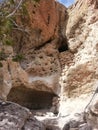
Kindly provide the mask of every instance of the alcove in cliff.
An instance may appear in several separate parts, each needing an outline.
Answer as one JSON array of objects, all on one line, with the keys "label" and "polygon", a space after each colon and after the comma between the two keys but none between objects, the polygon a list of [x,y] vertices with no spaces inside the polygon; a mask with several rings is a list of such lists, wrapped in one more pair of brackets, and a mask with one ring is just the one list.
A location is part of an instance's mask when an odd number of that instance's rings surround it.
[{"label": "alcove in cliff", "polygon": [[36,91],[29,88],[21,87],[14,87],[16,88],[12,88],[7,98],[8,100],[19,104],[32,110],[48,109],[49,109],[52,107],[52,103],[53,97],[56,96],[52,93],[41,91]]},{"label": "alcove in cliff", "polygon": [[63,44],[61,45],[60,45],[58,49],[60,51],[58,52],[63,52],[68,50],[68,45],[67,44]]}]

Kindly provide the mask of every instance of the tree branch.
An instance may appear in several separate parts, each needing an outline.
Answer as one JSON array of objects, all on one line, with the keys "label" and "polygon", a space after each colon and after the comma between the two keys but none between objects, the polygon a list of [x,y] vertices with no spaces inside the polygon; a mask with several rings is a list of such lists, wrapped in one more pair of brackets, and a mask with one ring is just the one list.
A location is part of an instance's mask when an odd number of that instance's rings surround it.
[{"label": "tree branch", "polygon": [[21,31],[27,33],[29,35],[30,35],[28,31],[28,30],[20,28],[13,28],[13,29]]},{"label": "tree branch", "polygon": [[13,12],[6,16],[6,18],[8,18],[14,15],[18,9],[21,5],[23,1],[24,0],[20,0],[19,4],[17,6]]},{"label": "tree branch", "polygon": [[23,29],[23,27],[18,25],[13,19],[11,19],[12,23],[17,27],[15,28],[16,27],[12,28],[15,29],[29,34],[29,30],[25,29]]}]

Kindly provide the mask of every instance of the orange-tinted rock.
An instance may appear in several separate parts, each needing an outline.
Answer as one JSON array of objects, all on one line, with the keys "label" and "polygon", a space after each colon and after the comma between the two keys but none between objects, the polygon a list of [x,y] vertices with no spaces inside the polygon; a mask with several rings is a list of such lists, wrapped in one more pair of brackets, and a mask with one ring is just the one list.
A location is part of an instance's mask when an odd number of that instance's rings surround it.
[{"label": "orange-tinted rock", "polygon": [[[16,14],[15,21],[17,26],[12,30],[12,34],[14,42],[14,49],[9,47],[5,48],[4,52],[7,53],[8,56],[6,60],[10,70],[9,75],[10,73],[11,81],[11,87],[25,87],[40,91],[45,91],[57,94],[59,96],[60,92],[59,78],[61,70],[59,59],[59,53],[58,49],[62,44],[66,44],[65,41],[66,37],[65,36],[65,31],[67,16],[66,7],[65,7],[54,0],[46,1],[48,0],[40,0],[40,2],[35,2],[31,0],[27,1],[25,1]],[[18,62],[13,62],[13,56],[18,54],[22,54],[24,58],[23,59],[20,63]],[[4,88],[4,91],[6,91],[6,88]],[[6,97],[8,93],[4,95]],[[10,91],[10,89],[7,90]]]},{"label": "orange-tinted rock", "polygon": [[[25,15],[21,13],[21,15],[16,18],[16,21],[18,25],[23,26],[23,29],[28,32],[26,36],[26,33],[23,34],[23,35],[18,31],[17,33],[20,33],[21,35],[15,35],[16,39],[18,36],[18,41],[20,41],[21,42],[17,43],[21,45],[18,45],[18,49],[19,51],[19,46],[21,46],[20,50],[25,53],[28,53],[26,52],[31,50],[31,48],[35,49],[33,48],[39,47],[57,38],[57,39],[61,39],[66,36],[65,35],[64,33],[65,25],[65,21],[67,18],[66,8],[62,5],[61,5],[54,0],[47,1],[45,0],[40,0],[40,2],[34,2],[31,0],[25,2],[25,6],[27,13]],[[64,31],[60,31],[63,30],[64,30]],[[16,33],[16,29],[15,32]],[[21,41],[20,40],[21,38]]]}]

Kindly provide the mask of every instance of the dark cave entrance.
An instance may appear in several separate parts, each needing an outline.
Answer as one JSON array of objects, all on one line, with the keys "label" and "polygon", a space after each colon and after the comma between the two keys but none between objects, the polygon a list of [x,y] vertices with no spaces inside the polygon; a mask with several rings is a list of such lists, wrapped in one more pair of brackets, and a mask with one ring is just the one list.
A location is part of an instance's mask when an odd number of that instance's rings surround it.
[{"label": "dark cave entrance", "polygon": [[58,52],[63,52],[68,50],[68,45],[66,44],[62,44],[64,45],[60,45],[58,49],[60,51]]},{"label": "dark cave entrance", "polygon": [[20,104],[20,105],[28,108],[32,110],[37,110],[46,109],[50,109],[52,107],[52,103],[53,97],[56,95],[48,92],[40,91],[36,91],[29,88],[21,87],[15,87],[17,88],[12,88],[7,98],[8,100],[9,101],[10,101]]},{"label": "dark cave entrance", "polygon": [[68,42],[67,38],[63,38],[59,40],[58,46],[58,50],[60,53],[65,51],[69,50],[68,46]]}]

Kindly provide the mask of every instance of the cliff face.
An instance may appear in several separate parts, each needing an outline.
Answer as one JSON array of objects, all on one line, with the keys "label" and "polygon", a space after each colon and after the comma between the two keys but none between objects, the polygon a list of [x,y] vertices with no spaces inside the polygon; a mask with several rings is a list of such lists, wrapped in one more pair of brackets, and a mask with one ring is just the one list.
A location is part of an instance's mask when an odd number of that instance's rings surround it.
[{"label": "cliff face", "polygon": [[[68,42],[68,45],[70,53],[65,52],[65,54],[61,54],[61,63],[62,61],[66,62],[65,63],[62,68],[61,84],[62,88],[62,92],[65,98],[61,100],[67,100],[68,102],[69,103],[65,103],[65,107],[64,110],[66,114],[66,112],[65,108],[68,107],[68,108],[72,106],[77,105],[77,107],[75,110],[77,109],[81,111],[81,109],[84,109],[87,102],[87,100],[90,96],[92,92],[96,89],[97,85],[98,77],[98,48],[97,50],[98,38],[97,36],[98,32],[97,28],[98,26],[98,6],[97,8],[98,2],[97,4],[98,1],[90,1],[86,0],[88,1],[78,1],[71,7],[68,10],[69,17],[66,28],[66,34]],[[67,59],[64,61],[64,56]],[[73,112],[73,109],[71,109],[70,112]],[[62,103],[64,107],[64,105],[62,102],[61,105]],[[79,102],[79,104],[76,103]],[[81,103],[81,108],[80,106]],[[71,98],[71,102],[70,100]]]},{"label": "cliff face", "polygon": [[[51,108],[52,104],[52,101],[53,97],[58,96],[60,93],[60,88],[59,79],[61,71],[61,68],[59,60],[59,52],[63,45],[65,50],[67,49],[66,37],[64,33],[66,26],[66,22],[68,15],[65,7],[54,0],[49,1],[43,0],[38,1],[40,2],[36,2],[34,1],[30,0],[22,3],[21,8],[19,8],[12,22],[14,24],[12,29],[11,31],[11,35],[13,38],[14,45],[12,46],[1,45],[0,49],[7,56],[6,60],[1,61],[3,65],[0,69],[0,75],[2,79],[0,84],[1,86],[0,93],[1,99],[7,99],[18,103],[25,106],[31,106],[32,104],[32,100],[35,104],[34,108],[36,107],[40,107],[45,106],[45,105],[42,98],[41,101],[34,101],[33,99],[36,99],[43,95],[45,96],[44,98],[46,103],[46,107]],[[25,97],[29,95],[32,95],[27,99]],[[49,104],[46,102],[50,102],[47,100],[52,100]],[[26,94],[26,91],[28,91],[28,94]],[[39,102],[37,105],[36,104],[36,102]],[[40,102],[43,103],[41,105]],[[53,110],[55,109],[53,106]],[[30,102],[31,104],[27,103]],[[34,95],[34,97],[31,96]]]},{"label": "cliff face", "polygon": [[[21,7],[17,12],[14,19],[13,23],[14,25],[11,32],[11,36],[13,37],[14,46],[7,46],[0,43],[0,52],[4,51],[0,55],[0,59],[2,64],[0,68],[0,99],[5,100],[9,100],[17,103],[30,109],[38,110],[47,109],[55,114],[59,113],[60,116],[70,115],[83,112],[87,104],[92,96],[93,91],[96,89],[98,80],[98,28],[98,0],[77,0],[75,4],[68,8],[68,9],[54,0],[40,0],[39,2],[35,2],[30,0],[23,2]],[[45,121],[46,125],[50,125],[49,129],[53,127],[54,123],[48,124],[49,121]],[[64,129],[62,125],[57,128],[58,130]],[[2,55],[6,56],[6,60],[2,60]],[[60,123],[62,124],[62,119],[59,119]],[[65,125],[64,130],[68,127]],[[70,123],[69,125],[70,129],[71,127]],[[56,126],[55,127],[52,129],[56,129]],[[87,129],[85,127],[83,130]],[[79,127],[79,124],[76,126]]]}]

